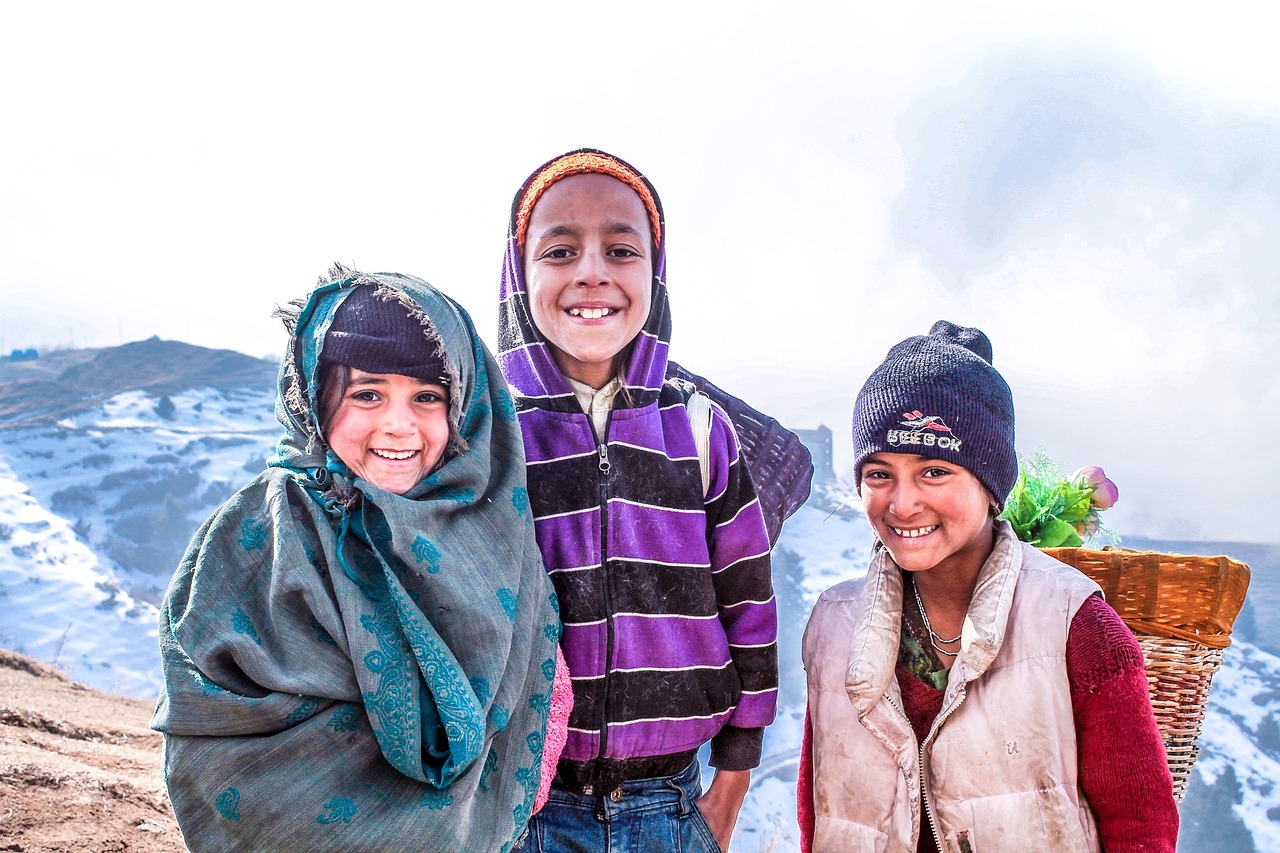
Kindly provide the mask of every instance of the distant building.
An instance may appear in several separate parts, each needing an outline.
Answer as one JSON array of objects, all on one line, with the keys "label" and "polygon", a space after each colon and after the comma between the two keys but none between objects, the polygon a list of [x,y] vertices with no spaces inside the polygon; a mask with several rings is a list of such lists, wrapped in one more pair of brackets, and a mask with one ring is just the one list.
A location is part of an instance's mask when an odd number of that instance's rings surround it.
[{"label": "distant building", "polygon": [[814,483],[830,482],[836,479],[833,464],[833,443],[831,430],[824,425],[820,425],[815,429],[797,429],[793,430],[810,452],[814,467]]},{"label": "distant building", "polygon": [[11,362],[31,361],[38,360],[39,354],[35,348],[30,348],[26,349],[13,349],[8,357]]}]

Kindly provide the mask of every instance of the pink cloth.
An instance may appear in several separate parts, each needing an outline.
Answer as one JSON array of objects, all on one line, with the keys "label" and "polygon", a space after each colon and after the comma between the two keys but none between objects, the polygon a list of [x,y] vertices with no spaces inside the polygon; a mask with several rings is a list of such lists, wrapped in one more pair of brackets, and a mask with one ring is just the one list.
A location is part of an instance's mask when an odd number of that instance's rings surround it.
[{"label": "pink cloth", "polygon": [[543,753],[540,787],[535,802],[533,813],[540,811],[548,797],[551,784],[568,735],[568,723],[573,704],[572,686],[567,665],[559,647],[557,648],[556,670],[553,682],[550,715],[548,721]]}]

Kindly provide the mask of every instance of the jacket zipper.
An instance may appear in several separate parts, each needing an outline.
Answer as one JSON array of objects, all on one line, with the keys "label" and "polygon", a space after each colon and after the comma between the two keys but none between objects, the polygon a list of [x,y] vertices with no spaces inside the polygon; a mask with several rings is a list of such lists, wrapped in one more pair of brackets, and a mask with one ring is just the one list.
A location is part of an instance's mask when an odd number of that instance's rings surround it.
[{"label": "jacket zipper", "polygon": [[611,586],[610,577],[607,566],[608,503],[610,493],[609,486],[610,461],[608,457],[607,439],[613,413],[612,409],[606,421],[603,439],[598,446],[599,491],[600,505],[600,550],[606,633],[606,658],[604,670],[600,745],[598,757],[602,762],[606,755],[609,731],[609,710],[611,690],[611,673],[614,654],[614,615],[612,611],[610,590]]}]

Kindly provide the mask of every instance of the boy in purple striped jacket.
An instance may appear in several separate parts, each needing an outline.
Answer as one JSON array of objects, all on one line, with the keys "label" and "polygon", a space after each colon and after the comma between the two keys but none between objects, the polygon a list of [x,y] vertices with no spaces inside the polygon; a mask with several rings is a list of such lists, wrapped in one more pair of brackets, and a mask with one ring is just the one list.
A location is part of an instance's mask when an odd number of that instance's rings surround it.
[{"label": "boy in purple striped jacket", "polygon": [[[513,202],[501,291],[499,363],[514,393],[527,456],[529,494],[540,550],[557,592],[564,626],[562,645],[575,691],[568,739],[549,800],[530,825],[524,851],[726,851],[751,773],[760,760],[764,727],[774,719],[777,687],[776,614],[765,523],[729,418],[713,404],[708,459],[710,486],[705,492],[683,385],[666,380],[671,322],[666,289],[662,207],[655,190],[635,168],[604,152],[582,148],[546,163],[524,183]],[[710,740],[714,783],[701,795],[696,751]]]}]

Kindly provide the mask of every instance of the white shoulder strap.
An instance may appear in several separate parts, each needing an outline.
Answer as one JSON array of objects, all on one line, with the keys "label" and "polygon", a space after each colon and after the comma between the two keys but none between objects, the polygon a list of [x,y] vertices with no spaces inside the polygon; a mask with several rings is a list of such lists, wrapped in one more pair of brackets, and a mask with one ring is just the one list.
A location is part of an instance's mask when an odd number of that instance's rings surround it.
[{"label": "white shoulder strap", "polygon": [[704,497],[708,493],[710,486],[709,451],[711,429],[713,416],[709,398],[700,391],[694,391],[686,401],[686,408],[695,443],[701,474]]}]

